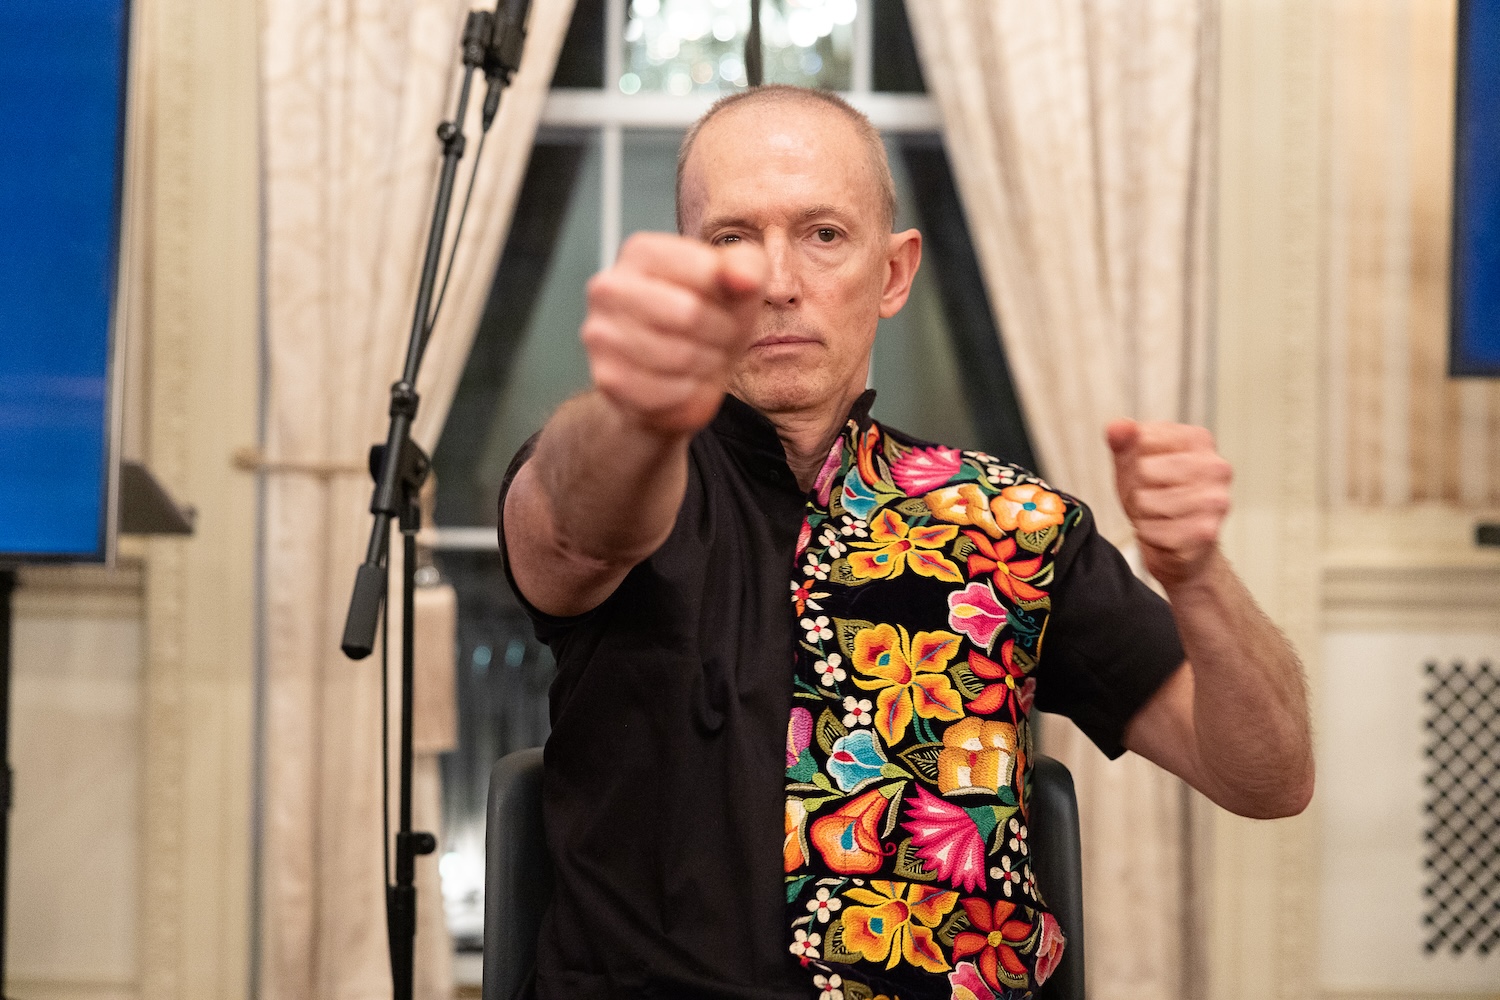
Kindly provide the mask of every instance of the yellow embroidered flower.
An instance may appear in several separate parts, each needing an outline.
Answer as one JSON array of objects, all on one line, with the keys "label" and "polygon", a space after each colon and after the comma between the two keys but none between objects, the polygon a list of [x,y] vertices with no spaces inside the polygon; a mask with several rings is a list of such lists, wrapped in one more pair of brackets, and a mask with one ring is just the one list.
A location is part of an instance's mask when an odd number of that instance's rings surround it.
[{"label": "yellow embroidered flower", "polygon": [[926,718],[951,721],[962,717],[962,700],[944,672],[959,648],[960,636],[946,631],[918,632],[914,638],[903,628],[880,624],[856,634],[853,662],[858,673],[853,682],[864,690],[878,690],[874,720],[875,729],[889,746],[903,739],[914,712]]},{"label": "yellow embroidered flower", "polygon": [[901,960],[930,972],[939,973],[950,969],[933,931],[958,901],[958,892],[940,890],[931,886],[878,880],[872,880],[867,888],[850,888],[843,895],[855,904],[845,908],[843,920],[843,946],[869,961],[886,961],[886,969],[894,968]]},{"label": "yellow embroidered flower", "polygon": [[992,537],[999,538],[1001,531],[990,509],[990,500],[981,488],[973,483],[964,483],[945,487],[927,493],[923,500],[934,516],[941,520],[957,525],[972,525],[980,528]]},{"label": "yellow embroidered flower", "polygon": [[952,525],[911,527],[889,509],[884,509],[870,523],[870,541],[853,542],[853,548],[867,551],[853,551],[847,558],[854,577],[866,579],[884,579],[899,576],[908,565],[913,572],[946,582],[961,583],[962,578],[956,565],[937,550],[956,537],[958,529]]},{"label": "yellow embroidered flower", "polygon": [[943,732],[944,749],[938,754],[939,789],[941,793],[983,791],[994,793],[1011,783],[1018,750],[1016,726],[1003,722],[986,720],[970,715]]},{"label": "yellow embroidered flower", "polygon": [[1060,496],[1032,483],[1027,483],[1007,487],[990,503],[998,525],[1007,531],[1035,532],[1063,522],[1066,511],[1066,505]]}]

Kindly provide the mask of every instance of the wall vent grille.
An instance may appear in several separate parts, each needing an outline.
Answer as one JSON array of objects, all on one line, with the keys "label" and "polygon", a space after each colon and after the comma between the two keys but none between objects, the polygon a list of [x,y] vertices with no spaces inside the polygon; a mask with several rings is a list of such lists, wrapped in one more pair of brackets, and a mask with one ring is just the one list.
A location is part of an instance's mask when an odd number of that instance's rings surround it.
[{"label": "wall vent grille", "polygon": [[1430,955],[1443,949],[1457,956],[1471,950],[1484,957],[1500,944],[1500,675],[1488,660],[1473,664],[1457,661],[1444,665],[1432,660],[1426,664],[1426,761],[1425,846],[1426,950]]}]

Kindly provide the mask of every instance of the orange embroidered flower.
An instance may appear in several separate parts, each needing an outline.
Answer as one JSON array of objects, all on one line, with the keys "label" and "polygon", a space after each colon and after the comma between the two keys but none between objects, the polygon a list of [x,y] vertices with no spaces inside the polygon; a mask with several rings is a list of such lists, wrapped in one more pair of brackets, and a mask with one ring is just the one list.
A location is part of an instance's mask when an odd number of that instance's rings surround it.
[{"label": "orange embroidered flower", "polygon": [[894,745],[904,737],[914,712],[926,718],[952,722],[962,716],[961,697],[944,672],[959,648],[961,637],[948,631],[918,632],[914,638],[902,628],[881,624],[856,634],[853,662],[857,672],[853,682],[864,690],[878,690],[874,727],[888,745]]},{"label": "orange embroidered flower", "polygon": [[856,578],[883,579],[897,577],[908,566],[917,574],[952,583],[963,582],[957,566],[937,550],[956,537],[958,529],[952,526],[909,526],[891,510],[885,508],[870,523],[870,541],[853,543],[854,548],[867,551],[851,552],[847,560]]},{"label": "orange embroidered flower", "polygon": [[850,888],[843,895],[856,905],[847,906],[843,919],[843,945],[868,961],[886,961],[886,969],[894,968],[901,960],[929,972],[945,972],[950,968],[932,931],[953,908],[958,899],[958,893],[917,884],[872,880],[867,888]]},{"label": "orange embroidered flower", "polygon": [[934,516],[949,523],[979,527],[993,537],[1000,537],[1001,531],[991,511],[989,499],[981,488],[973,483],[963,483],[934,490],[926,494],[924,501]]},{"label": "orange embroidered flower", "polygon": [[1018,904],[1003,901],[989,902],[982,899],[966,899],[961,901],[972,930],[959,933],[954,940],[954,961],[977,954],[978,969],[985,982],[996,991],[1003,990],[1002,981],[1006,985],[1025,985],[1026,968],[1015,949],[1025,943],[1032,933],[1032,925],[1024,920],[1012,919]]},{"label": "orange embroidered flower", "polygon": [[1033,483],[1027,483],[1007,487],[990,503],[999,526],[1008,531],[1036,532],[1063,522],[1067,507],[1061,497]]},{"label": "orange embroidered flower", "polygon": [[1008,536],[996,542],[981,532],[969,530],[963,533],[974,543],[975,551],[969,554],[967,562],[968,573],[972,578],[986,571],[992,571],[995,589],[1017,603],[1027,603],[1041,600],[1048,595],[1025,581],[1041,572],[1044,560],[1041,556],[1027,559],[1017,559],[1018,547],[1014,539]]},{"label": "orange embroidered flower", "polygon": [[785,811],[784,868],[785,872],[792,872],[804,866],[808,860],[804,837],[804,826],[807,816],[807,811],[802,800],[790,796],[786,799]]},{"label": "orange embroidered flower", "polygon": [[938,755],[938,786],[941,793],[982,791],[992,793],[1011,784],[1017,752],[1017,730],[1016,725],[969,716],[949,727],[943,734],[944,749]]},{"label": "orange embroidered flower", "polygon": [[868,874],[878,871],[884,859],[879,833],[879,825],[889,801],[878,787],[841,806],[835,811],[814,821],[809,830],[810,840],[830,869],[841,874]]}]

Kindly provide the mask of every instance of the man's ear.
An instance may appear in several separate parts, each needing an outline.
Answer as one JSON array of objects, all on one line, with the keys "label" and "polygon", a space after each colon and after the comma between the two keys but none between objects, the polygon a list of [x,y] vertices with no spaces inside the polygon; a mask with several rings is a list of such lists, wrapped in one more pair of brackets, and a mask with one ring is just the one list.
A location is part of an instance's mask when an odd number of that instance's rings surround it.
[{"label": "man's ear", "polygon": [[909,229],[903,232],[892,234],[889,238],[886,265],[886,278],[880,302],[880,317],[890,318],[899,312],[906,302],[921,259],[922,237],[917,229]]}]

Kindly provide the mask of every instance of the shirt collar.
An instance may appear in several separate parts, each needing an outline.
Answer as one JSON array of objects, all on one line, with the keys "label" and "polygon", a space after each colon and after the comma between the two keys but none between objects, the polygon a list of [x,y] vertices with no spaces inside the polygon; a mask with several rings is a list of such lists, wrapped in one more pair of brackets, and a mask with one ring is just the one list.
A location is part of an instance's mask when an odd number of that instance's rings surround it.
[{"label": "shirt collar", "polygon": [[[784,450],[773,423],[757,410],[732,394],[726,394],[720,409],[711,425],[716,434],[750,445],[756,452],[765,452],[785,462]],[[854,422],[861,432],[871,423],[869,413],[877,392],[872,388],[864,391],[852,404],[847,419]]]}]

